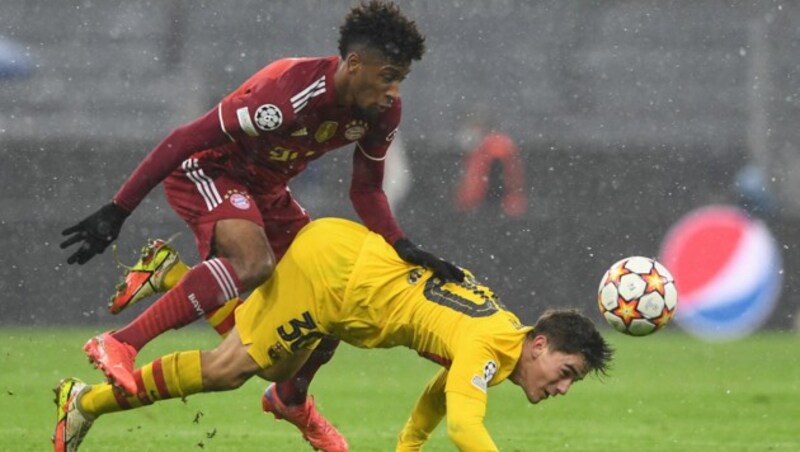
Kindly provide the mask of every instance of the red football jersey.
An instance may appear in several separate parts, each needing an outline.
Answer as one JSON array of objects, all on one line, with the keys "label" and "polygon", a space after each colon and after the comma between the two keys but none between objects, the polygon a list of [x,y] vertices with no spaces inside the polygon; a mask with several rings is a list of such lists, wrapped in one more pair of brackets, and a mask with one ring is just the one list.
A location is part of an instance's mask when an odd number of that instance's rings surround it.
[{"label": "red football jersey", "polygon": [[220,127],[232,139],[231,143],[195,154],[201,165],[207,168],[215,163],[224,167],[226,172],[247,183],[254,192],[268,191],[277,184],[283,184],[303,170],[309,162],[330,151],[353,143],[357,144],[356,152],[362,152],[370,160],[382,160],[395,134],[401,115],[401,103],[399,99],[387,110],[372,120],[353,109],[337,105],[333,77],[339,63],[339,57],[321,58],[291,58],[279,60],[260,70],[236,90],[224,98],[218,106]]}]

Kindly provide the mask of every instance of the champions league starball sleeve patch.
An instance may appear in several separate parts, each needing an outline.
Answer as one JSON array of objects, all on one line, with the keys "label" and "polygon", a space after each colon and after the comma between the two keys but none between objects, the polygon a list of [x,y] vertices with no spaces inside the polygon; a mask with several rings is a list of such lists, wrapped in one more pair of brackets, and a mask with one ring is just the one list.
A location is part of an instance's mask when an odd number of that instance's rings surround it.
[{"label": "champions league starball sleeve patch", "polygon": [[271,131],[277,129],[282,123],[283,119],[283,115],[280,109],[276,105],[270,104],[263,104],[256,111],[254,117],[256,125],[261,129],[265,131]]},{"label": "champions league starball sleeve patch", "polygon": [[490,360],[484,365],[483,376],[473,375],[472,384],[483,392],[487,392],[488,383],[489,383],[495,374],[497,370],[497,366],[496,362]]},{"label": "champions league starball sleeve patch", "polygon": [[497,364],[493,361],[489,360],[485,365],[484,370],[484,379],[487,383],[492,379],[495,374],[497,370]]}]

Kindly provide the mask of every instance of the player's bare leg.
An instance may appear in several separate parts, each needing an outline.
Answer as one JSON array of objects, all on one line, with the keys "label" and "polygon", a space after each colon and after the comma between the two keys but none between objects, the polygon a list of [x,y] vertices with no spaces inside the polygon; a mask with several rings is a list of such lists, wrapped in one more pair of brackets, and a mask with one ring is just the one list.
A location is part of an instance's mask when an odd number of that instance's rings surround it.
[{"label": "player's bare leg", "polygon": [[242,343],[237,329],[235,327],[222,343],[213,350],[201,352],[201,363],[204,392],[232,390],[239,387],[255,374],[269,381],[277,381],[288,378],[300,368],[310,354],[311,350],[300,350],[291,354],[286,358],[263,370],[248,353],[249,346]]},{"label": "player's bare leg", "polygon": [[240,292],[255,288],[269,277],[274,269],[275,259],[262,227],[251,221],[236,219],[218,221],[215,226],[215,245],[216,257],[202,262],[185,274],[181,281],[126,327],[116,332],[108,332],[91,339],[84,348],[91,361],[97,365],[111,380],[130,394],[137,393],[137,384],[133,376],[134,360],[139,350],[151,340],[169,329],[177,329],[218,308],[231,299],[238,298]]}]

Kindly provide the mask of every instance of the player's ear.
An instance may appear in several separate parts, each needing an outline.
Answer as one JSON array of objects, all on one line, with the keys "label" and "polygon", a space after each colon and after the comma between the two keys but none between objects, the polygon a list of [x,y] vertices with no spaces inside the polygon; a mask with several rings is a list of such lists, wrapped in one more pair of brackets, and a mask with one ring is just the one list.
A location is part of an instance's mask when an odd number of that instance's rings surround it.
[{"label": "player's ear", "polygon": [[352,51],[348,53],[345,59],[346,68],[348,73],[352,73],[356,72],[360,68],[363,63],[361,55],[357,51]]},{"label": "player's ear", "polygon": [[538,358],[541,354],[545,352],[549,345],[549,341],[547,337],[543,335],[536,335],[532,341],[530,345],[533,358]]}]

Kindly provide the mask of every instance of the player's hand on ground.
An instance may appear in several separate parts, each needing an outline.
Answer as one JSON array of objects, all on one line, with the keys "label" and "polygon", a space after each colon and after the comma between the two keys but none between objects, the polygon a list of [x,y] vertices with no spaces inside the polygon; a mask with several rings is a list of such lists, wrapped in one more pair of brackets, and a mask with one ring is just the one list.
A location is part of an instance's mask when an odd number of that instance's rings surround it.
[{"label": "player's hand on ground", "polygon": [[67,260],[68,264],[77,263],[81,265],[97,254],[102,254],[109,244],[118,237],[122,225],[129,213],[112,202],[104,206],[77,224],[62,231],[62,235],[69,237],[59,245],[63,249],[80,242],[78,249]]},{"label": "player's hand on ground", "polygon": [[464,272],[458,267],[434,255],[419,248],[406,238],[395,241],[394,248],[400,257],[407,262],[426,267],[433,271],[435,275],[445,281],[462,282],[465,276]]}]

